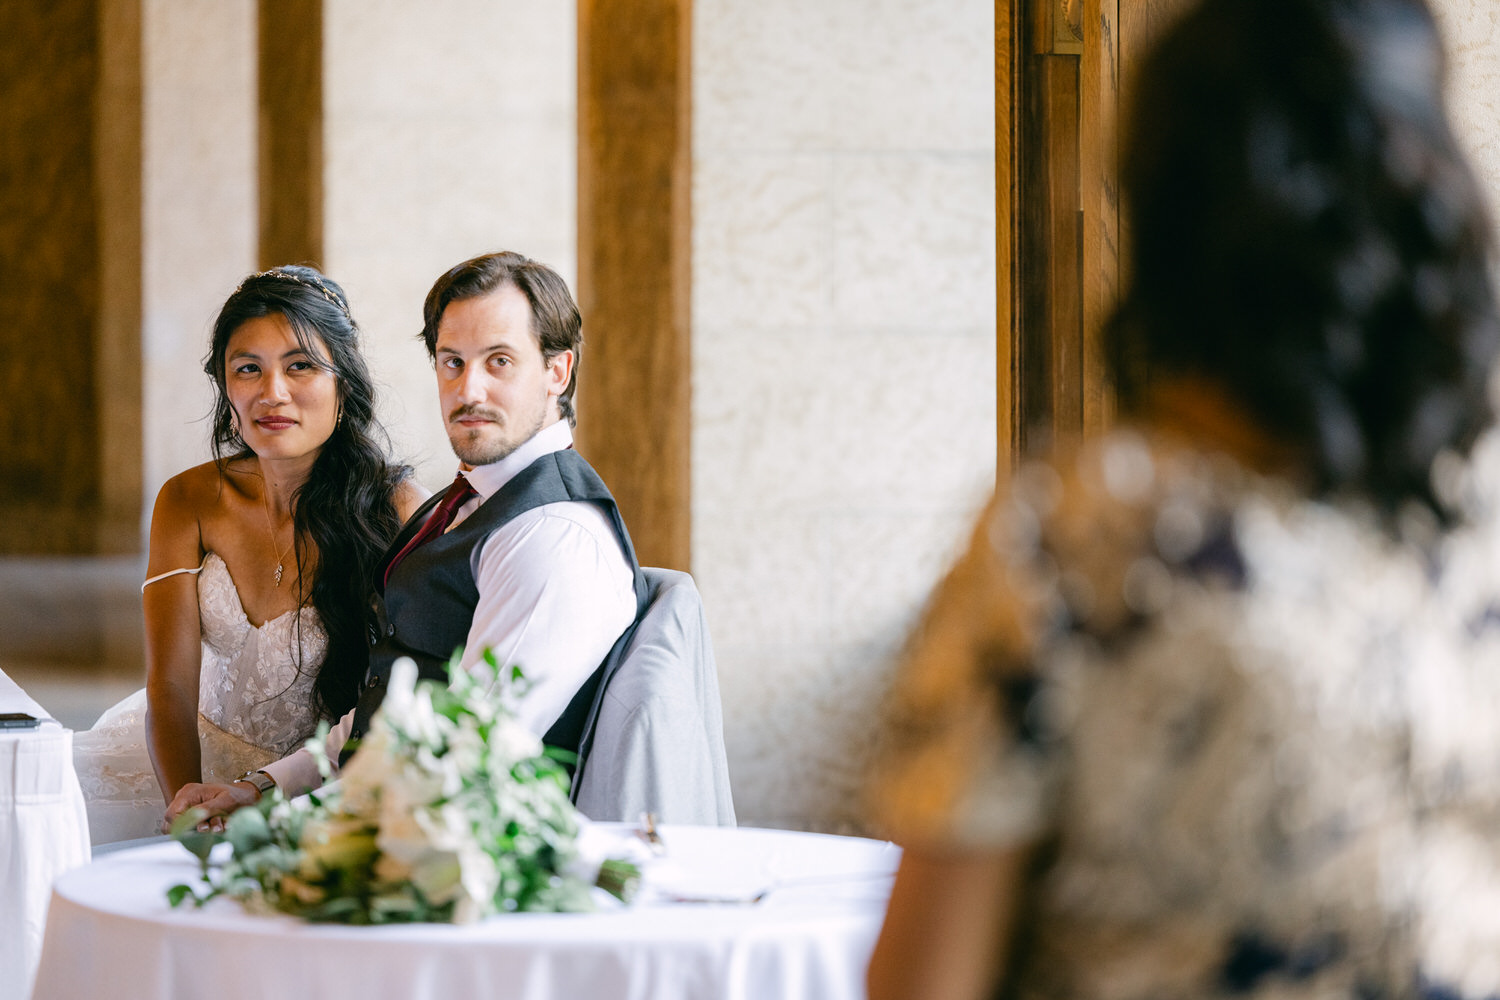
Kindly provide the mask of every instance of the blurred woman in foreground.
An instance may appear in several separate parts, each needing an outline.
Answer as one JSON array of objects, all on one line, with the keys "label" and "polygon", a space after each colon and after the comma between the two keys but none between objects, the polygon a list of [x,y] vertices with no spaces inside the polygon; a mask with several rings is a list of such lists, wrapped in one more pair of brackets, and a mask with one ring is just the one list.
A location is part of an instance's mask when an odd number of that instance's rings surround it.
[{"label": "blurred woman in foreground", "polygon": [[1488,386],[1500,338],[1479,191],[1448,127],[1438,32],[1422,0],[1204,0],[1163,39],[1138,78],[1123,175],[1133,271],[1111,330],[1122,426],[1098,442],[1022,467],[992,503],[915,635],[894,694],[887,752],[871,792],[876,821],[906,849],[885,927],[870,968],[871,998],[908,997],[1487,996],[1500,994],[1500,448],[1491,434]]}]

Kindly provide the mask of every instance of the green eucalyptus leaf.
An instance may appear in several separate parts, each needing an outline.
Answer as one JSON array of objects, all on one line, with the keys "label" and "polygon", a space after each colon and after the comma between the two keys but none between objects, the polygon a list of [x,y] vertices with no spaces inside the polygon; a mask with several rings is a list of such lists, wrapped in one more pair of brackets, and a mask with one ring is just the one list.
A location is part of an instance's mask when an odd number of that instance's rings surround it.
[{"label": "green eucalyptus leaf", "polygon": [[230,842],[236,854],[247,854],[269,843],[271,839],[271,834],[265,813],[259,808],[247,807],[238,810],[229,816],[225,829],[225,836]]},{"label": "green eucalyptus leaf", "polygon": [[636,864],[620,859],[608,859],[602,863],[595,884],[600,888],[626,903],[632,902],[640,887],[640,869]]},{"label": "green eucalyptus leaf", "polygon": [[578,753],[558,747],[544,745],[542,752],[542,758],[563,765],[576,765],[578,758]]},{"label": "green eucalyptus leaf", "polygon": [[208,811],[200,807],[193,807],[179,814],[172,823],[168,833],[199,860],[200,867],[206,874],[209,855],[214,845],[222,839],[221,835],[211,832],[199,831],[198,826],[209,818]]}]

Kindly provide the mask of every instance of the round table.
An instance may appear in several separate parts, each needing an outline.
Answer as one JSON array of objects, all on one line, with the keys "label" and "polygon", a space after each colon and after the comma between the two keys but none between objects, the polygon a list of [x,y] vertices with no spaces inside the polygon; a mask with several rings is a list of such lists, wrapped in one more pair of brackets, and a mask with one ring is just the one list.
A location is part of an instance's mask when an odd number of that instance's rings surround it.
[{"label": "round table", "polygon": [[[227,899],[201,907],[169,908],[164,895],[171,884],[197,881],[197,862],[179,845],[168,842],[112,853],[57,880],[33,1000],[122,997],[162,1000],[211,996],[218,1000],[288,997],[412,1000],[460,997],[616,1000],[799,997],[833,1000],[864,997],[864,973],[883,915],[900,850],[885,842],[784,831],[665,826],[661,830],[667,854],[652,870],[656,891],[638,905],[586,914],[504,915],[466,926],[423,924],[377,927],[316,926],[288,916],[251,914]],[[757,903],[738,901],[769,888]]]}]

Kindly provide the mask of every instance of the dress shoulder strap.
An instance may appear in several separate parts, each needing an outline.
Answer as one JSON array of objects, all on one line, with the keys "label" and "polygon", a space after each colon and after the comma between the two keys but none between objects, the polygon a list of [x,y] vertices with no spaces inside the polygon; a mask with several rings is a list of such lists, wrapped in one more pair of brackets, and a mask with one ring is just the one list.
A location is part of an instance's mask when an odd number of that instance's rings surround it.
[{"label": "dress shoulder strap", "polygon": [[143,594],[147,586],[151,584],[179,574],[189,574],[196,575],[201,572],[202,566],[197,567],[173,569],[149,578],[143,582],[141,589]]}]

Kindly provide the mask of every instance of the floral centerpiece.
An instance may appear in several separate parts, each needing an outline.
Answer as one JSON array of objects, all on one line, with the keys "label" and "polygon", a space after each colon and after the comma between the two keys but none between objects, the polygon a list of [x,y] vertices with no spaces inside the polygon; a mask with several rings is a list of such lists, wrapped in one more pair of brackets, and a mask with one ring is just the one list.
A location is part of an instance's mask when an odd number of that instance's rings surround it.
[{"label": "floral centerpiece", "polygon": [[[592,908],[594,885],[628,901],[638,883],[638,868],[620,859],[593,865],[577,851],[580,817],[568,798],[568,773],[555,752],[515,721],[509,699],[526,684],[519,668],[511,668],[509,683],[487,683],[458,668],[456,659],[449,665],[450,685],[418,680],[411,660],[394,663],[388,692],[358,751],[325,790],[288,801],[278,789],[229,816],[222,834],[199,832],[203,811],[186,811],[173,826],[173,835],[199,856],[205,886],[176,885],[167,894],[172,905],[227,895],[254,909],[285,912],[312,920],[364,924],[418,921],[470,922],[501,911],[579,911]],[[327,782],[333,771],[323,750],[326,726],[308,744]],[[225,840],[231,853],[221,865],[210,863],[210,851]],[[501,674],[492,654],[485,655],[494,680]]]}]

